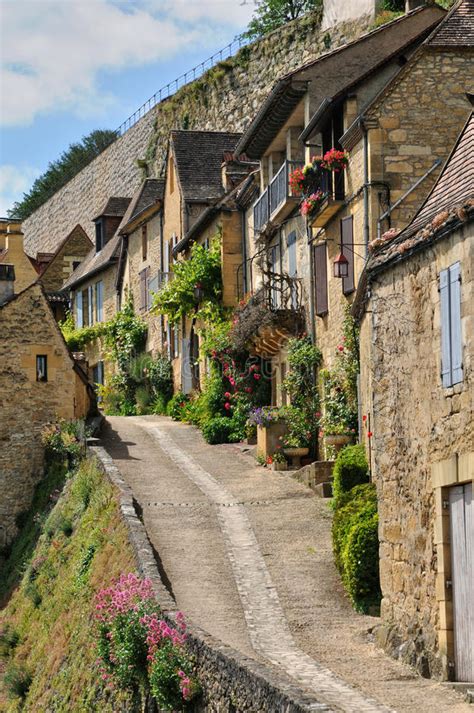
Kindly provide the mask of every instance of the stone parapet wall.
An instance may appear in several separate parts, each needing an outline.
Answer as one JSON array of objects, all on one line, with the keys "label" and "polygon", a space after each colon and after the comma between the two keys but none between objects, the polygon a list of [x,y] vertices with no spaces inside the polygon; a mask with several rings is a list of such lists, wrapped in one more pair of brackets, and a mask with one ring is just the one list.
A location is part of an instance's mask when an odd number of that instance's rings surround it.
[{"label": "stone parapet wall", "polygon": [[151,110],[28,218],[23,224],[26,251],[32,255],[39,251],[53,251],[72,229],[79,223],[93,240],[92,218],[100,211],[109,196],[132,196],[142,180],[143,172],[136,161],[146,159],[148,175],[160,175],[169,132],[173,128],[185,128],[203,130],[241,131],[246,128],[274,83],[279,77],[306,62],[357,37],[367,29],[370,23],[369,16],[339,24],[323,33],[319,29],[319,15],[312,14],[288,24],[257,43],[244,48],[235,56],[208,71],[203,77],[179,90],[173,97],[162,102]]},{"label": "stone parapet wall", "polygon": [[[318,702],[297,686],[282,672],[253,660],[219,641],[192,623],[188,630],[188,646],[196,664],[196,672],[203,690],[203,695],[193,706],[194,713],[238,713],[242,711],[249,713],[274,713],[279,710],[288,713],[308,713],[312,711],[330,711],[329,706]],[[173,621],[177,610],[175,602],[162,582],[153,551],[135,506],[132,493],[113,461],[103,448],[95,446],[89,448],[89,452],[97,458],[105,474],[119,492],[121,516],[127,527],[139,574],[151,580],[158,601],[166,618]]]}]

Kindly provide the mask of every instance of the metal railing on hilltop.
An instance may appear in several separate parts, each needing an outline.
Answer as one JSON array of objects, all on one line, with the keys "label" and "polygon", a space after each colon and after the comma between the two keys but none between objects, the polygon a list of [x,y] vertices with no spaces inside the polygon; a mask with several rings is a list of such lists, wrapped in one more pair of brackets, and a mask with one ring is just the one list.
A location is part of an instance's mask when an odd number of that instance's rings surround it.
[{"label": "metal railing on hilltop", "polygon": [[230,43],[194,67],[162,87],[145,102],[117,128],[117,134],[122,135],[133,126],[149,111],[162,101],[172,96],[182,86],[197,79],[219,62],[226,60],[238,52],[241,48],[249,43],[248,39],[238,36]]}]

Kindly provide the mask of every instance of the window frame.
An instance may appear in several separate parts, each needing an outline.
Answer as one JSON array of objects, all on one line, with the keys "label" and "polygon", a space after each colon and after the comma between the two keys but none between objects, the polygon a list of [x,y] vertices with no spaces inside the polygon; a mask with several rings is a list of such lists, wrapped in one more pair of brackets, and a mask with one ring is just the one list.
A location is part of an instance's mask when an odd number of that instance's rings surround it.
[{"label": "window frame", "polygon": [[[48,371],[47,354],[36,354],[36,381],[39,383],[48,383]],[[44,366],[44,374],[43,378],[39,378],[39,374],[42,373],[39,368],[39,360],[44,360],[43,364]]]}]

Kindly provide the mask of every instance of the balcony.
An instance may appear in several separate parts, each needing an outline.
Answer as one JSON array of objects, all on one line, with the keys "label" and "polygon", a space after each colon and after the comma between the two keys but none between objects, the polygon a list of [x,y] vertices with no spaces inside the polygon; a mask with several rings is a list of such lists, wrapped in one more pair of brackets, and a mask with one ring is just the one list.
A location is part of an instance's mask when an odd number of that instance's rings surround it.
[{"label": "balcony", "polygon": [[321,169],[320,175],[315,183],[314,190],[320,189],[326,196],[323,202],[316,211],[309,219],[310,225],[316,228],[324,228],[344,203],[344,174],[342,171],[337,173],[323,169]]},{"label": "balcony", "polygon": [[249,300],[240,312],[238,330],[241,338],[247,345],[250,351],[263,357],[268,358],[278,353],[289,337],[297,335],[304,328],[304,312],[302,307],[300,279],[295,278],[265,270],[263,274],[263,284]]},{"label": "balcony", "polygon": [[275,222],[284,219],[294,208],[300,202],[301,198],[298,194],[294,193],[290,187],[289,180],[290,173],[296,168],[303,167],[304,161],[293,161],[285,160],[283,164],[268,186],[256,202],[253,209],[254,221],[254,230],[257,232],[263,232],[269,223]]}]

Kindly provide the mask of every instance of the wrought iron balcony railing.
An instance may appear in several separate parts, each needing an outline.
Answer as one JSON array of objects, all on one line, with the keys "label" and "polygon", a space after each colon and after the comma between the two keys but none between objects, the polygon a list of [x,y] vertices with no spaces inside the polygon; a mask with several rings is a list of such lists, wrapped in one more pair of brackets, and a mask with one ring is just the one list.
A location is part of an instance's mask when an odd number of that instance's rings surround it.
[{"label": "wrought iron balcony railing", "polygon": [[268,186],[258,199],[254,205],[254,230],[258,232],[262,231],[270,220],[274,219],[280,210],[290,201],[294,206],[299,199],[299,196],[293,192],[289,184],[289,178],[291,171],[305,164],[301,161],[293,161],[285,160],[283,164]]}]

